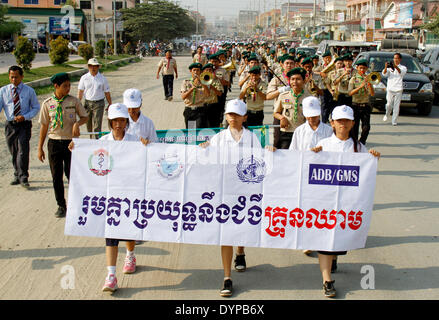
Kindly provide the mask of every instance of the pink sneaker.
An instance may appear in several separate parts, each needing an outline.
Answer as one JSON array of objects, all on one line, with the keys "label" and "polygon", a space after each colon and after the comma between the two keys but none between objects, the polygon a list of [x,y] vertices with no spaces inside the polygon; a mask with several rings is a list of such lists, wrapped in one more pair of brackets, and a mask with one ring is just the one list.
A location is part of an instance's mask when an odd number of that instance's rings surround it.
[{"label": "pink sneaker", "polygon": [[125,259],[124,265],[123,268],[123,273],[126,274],[131,274],[135,272],[136,270],[136,259],[134,255],[132,256],[127,256]]},{"label": "pink sneaker", "polygon": [[107,292],[113,292],[117,290],[117,279],[115,275],[111,274],[112,275],[107,276],[105,280],[105,283],[102,289],[102,291]]}]

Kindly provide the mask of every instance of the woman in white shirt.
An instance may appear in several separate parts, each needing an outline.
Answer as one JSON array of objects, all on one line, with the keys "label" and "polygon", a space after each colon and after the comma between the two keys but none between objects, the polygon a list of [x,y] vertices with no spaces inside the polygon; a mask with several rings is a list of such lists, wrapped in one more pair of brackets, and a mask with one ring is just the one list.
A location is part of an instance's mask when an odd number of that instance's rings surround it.
[{"label": "woman in white shirt", "polygon": [[[343,104],[333,109],[331,124],[333,128],[334,132],[331,136],[320,141],[312,151],[317,152],[323,151],[336,152],[356,152],[369,153],[378,158],[380,157],[380,153],[372,149],[368,151],[364,145],[353,138],[352,129],[354,125],[354,114],[352,108]],[[331,271],[333,262],[338,255],[343,255],[347,253],[346,251],[336,252],[318,251],[319,261],[321,273],[322,273],[324,293],[326,297],[335,297],[336,293],[334,285],[334,280],[331,279]]]},{"label": "woman in white shirt", "polygon": [[[207,142],[200,144],[201,147],[205,148],[209,146],[233,148],[240,147],[262,148],[258,138],[255,134],[243,126],[247,119],[247,108],[245,103],[241,100],[236,99],[228,102],[226,106],[225,117],[229,127],[215,135]],[[221,253],[224,272],[224,284],[223,288],[220,292],[220,296],[227,297],[231,296],[233,291],[231,275],[231,267],[233,256],[233,246],[221,246]],[[235,262],[235,268],[238,272],[242,272],[246,270],[244,247],[238,247]]]}]

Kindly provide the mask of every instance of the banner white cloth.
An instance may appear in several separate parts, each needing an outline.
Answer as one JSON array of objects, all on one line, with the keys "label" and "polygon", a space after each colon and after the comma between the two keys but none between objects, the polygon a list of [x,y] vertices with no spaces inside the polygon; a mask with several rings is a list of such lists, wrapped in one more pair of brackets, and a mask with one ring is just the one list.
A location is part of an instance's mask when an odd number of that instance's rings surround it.
[{"label": "banner white cloth", "polygon": [[75,145],[72,155],[68,203],[65,231],[65,235],[197,244],[335,251],[351,250],[365,247],[372,212],[377,168],[377,161],[372,155],[356,153],[303,152],[279,150],[273,153],[264,149],[233,148],[229,149],[172,144],[151,144],[145,147],[139,142],[126,142],[74,139]]}]

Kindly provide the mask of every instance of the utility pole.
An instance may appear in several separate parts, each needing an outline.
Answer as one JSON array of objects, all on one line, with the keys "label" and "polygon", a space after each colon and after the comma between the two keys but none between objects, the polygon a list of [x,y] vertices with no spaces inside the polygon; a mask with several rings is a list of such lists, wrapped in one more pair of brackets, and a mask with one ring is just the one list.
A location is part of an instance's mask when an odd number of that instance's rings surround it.
[{"label": "utility pole", "polygon": [[91,3],[91,44],[94,49],[95,46],[95,0],[92,0]]},{"label": "utility pole", "polygon": [[113,0],[113,36],[114,50],[113,54],[116,55],[117,53],[117,37],[116,20],[116,2],[117,1]]},{"label": "utility pole", "polygon": [[289,19],[290,13],[290,0],[288,0],[287,16],[287,35],[289,38],[290,34],[290,17]]}]

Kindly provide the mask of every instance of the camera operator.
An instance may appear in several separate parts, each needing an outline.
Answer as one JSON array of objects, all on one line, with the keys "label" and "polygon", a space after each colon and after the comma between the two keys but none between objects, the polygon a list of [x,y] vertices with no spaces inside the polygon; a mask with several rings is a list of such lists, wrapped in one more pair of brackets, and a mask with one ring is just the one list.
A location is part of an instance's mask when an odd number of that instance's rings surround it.
[{"label": "camera operator", "polygon": [[407,71],[406,67],[400,64],[402,57],[400,53],[395,53],[393,57],[393,62],[386,62],[384,70],[382,71],[382,75],[388,78],[387,84],[386,105],[386,113],[382,120],[386,122],[388,117],[393,111],[392,121],[392,125],[395,126],[397,125],[397,121],[399,114],[401,100],[403,92],[403,78]]}]

